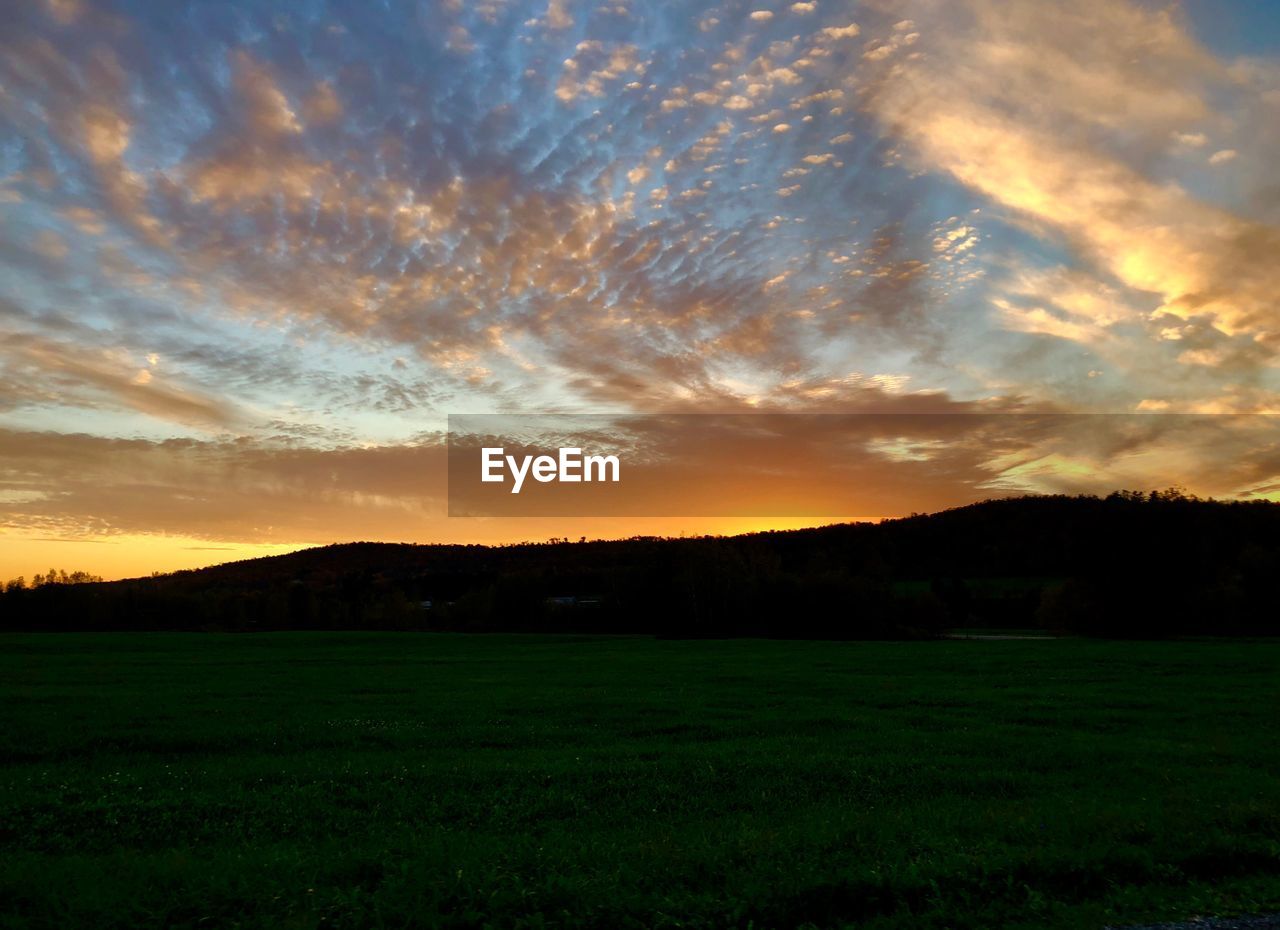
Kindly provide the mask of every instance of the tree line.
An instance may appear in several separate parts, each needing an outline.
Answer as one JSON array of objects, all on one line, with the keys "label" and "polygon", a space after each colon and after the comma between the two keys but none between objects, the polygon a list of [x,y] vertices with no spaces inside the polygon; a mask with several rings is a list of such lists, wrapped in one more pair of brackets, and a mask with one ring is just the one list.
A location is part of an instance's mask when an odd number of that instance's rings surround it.
[{"label": "tree line", "polygon": [[1103,498],[1054,496],[1011,498],[897,520],[738,536],[532,543],[496,547],[354,543],[140,579],[103,583],[79,572],[0,592],[0,630],[220,630],[361,629],[624,633],[698,637],[926,638],[956,627],[1024,627],[1101,636],[1150,637],[1197,634],[1280,635],[1280,505],[1210,501],[1173,491],[1119,492]]}]

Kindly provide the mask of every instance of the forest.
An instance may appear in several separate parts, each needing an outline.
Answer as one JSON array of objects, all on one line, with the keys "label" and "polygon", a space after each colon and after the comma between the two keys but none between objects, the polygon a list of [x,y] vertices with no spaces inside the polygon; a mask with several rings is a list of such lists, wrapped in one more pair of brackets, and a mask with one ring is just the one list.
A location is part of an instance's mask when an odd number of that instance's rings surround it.
[{"label": "forest", "polygon": [[11,581],[0,595],[0,631],[115,631],[402,630],[617,633],[683,637],[882,639],[931,638],[955,628],[1035,628],[1062,633],[1121,638],[1280,634],[1280,506],[1272,503],[1206,501],[1172,490],[1091,496],[1035,496],[992,500],[944,512],[887,521],[721,537],[673,538],[639,537],[616,541],[556,540],[500,546],[352,543],[132,580],[102,582],[85,573],[51,572],[34,583]]}]

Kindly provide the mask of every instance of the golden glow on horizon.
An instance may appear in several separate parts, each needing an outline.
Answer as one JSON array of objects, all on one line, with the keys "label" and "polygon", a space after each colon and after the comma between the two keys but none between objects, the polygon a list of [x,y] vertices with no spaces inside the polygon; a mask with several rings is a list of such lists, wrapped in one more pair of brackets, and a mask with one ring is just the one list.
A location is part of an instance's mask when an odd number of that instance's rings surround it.
[{"label": "golden glow on horizon", "polygon": [[[126,534],[89,538],[32,537],[10,532],[0,532],[0,583],[21,576],[29,582],[36,573],[45,574],[50,568],[89,572],[111,581],[281,554],[347,540],[305,541],[290,543],[248,543],[159,534]],[[585,519],[519,518],[501,520],[457,519],[455,533],[437,540],[387,539],[381,542],[484,544],[495,545],[524,542],[544,542],[552,538],[620,539],[633,536],[732,535],[773,530],[788,530],[846,522],[877,522],[878,516],[782,519],[750,518],[624,519]]]},{"label": "golden glow on horizon", "polygon": [[134,534],[84,538],[27,537],[11,532],[0,534],[0,582],[23,576],[29,584],[35,573],[44,574],[51,568],[87,572],[111,580],[203,567],[219,563],[281,554],[303,548],[308,544],[250,544],[214,541],[171,535]]}]

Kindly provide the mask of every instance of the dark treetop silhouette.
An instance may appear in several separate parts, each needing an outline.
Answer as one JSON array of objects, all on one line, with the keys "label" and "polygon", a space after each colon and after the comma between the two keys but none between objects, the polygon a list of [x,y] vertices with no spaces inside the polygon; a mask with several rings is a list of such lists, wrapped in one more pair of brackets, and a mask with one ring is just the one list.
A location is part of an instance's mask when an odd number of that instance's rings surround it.
[{"label": "dark treetop silhouette", "polygon": [[1107,497],[1029,497],[1000,500],[877,524],[846,524],[806,530],[683,539],[641,537],[617,541],[529,543],[502,547],[352,543],[150,578],[104,583],[11,585],[0,598],[0,628],[11,630],[169,630],[382,629],[649,633],[670,636],[744,636],[846,638],[928,637],[954,626],[1033,627],[1095,635],[1141,637],[1189,634],[1280,634],[1280,506],[1267,502],[1233,503],[1202,500],[1169,492],[1118,492]]}]

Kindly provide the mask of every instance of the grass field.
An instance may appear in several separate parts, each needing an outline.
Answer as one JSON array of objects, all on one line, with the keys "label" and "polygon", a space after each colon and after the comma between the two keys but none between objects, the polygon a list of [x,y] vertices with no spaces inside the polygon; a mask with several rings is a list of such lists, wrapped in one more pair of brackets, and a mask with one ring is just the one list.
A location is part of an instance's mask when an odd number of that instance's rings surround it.
[{"label": "grass field", "polygon": [[1280,910],[1280,643],[931,642],[918,643],[670,642],[636,639],[388,634],[100,635],[0,636],[0,913],[5,926],[61,928],[208,927],[871,927],[875,928],[1082,927],[1201,914]]}]

